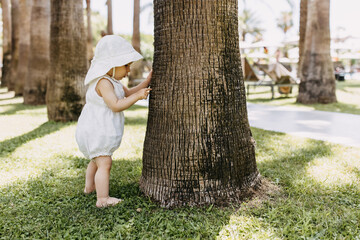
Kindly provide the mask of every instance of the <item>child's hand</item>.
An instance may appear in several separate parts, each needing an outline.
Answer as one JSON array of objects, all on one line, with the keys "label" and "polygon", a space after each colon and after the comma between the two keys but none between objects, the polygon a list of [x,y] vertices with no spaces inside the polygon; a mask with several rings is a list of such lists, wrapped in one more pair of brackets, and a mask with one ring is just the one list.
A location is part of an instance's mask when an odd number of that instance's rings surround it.
[{"label": "child's hand", "polygon": [[152,75],[152,70],[151,70],[145,81],[147,84],[147,86],[149,86],[151,81]]},{"label": "child's hand", "polygon": [[136,93],[137,96],[139,100],[141,99],[145,99],[147,98],[149,93],[152,89],[150,88],[144,88],[142,89],[137,92]]}]

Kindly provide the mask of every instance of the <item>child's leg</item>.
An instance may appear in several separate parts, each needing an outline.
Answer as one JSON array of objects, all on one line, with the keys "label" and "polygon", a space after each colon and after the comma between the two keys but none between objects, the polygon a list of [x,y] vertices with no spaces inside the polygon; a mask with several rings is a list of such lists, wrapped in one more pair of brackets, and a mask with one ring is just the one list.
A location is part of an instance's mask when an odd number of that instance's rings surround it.
[{"label": "child's leg", "polygon": [[98,169],[96,164],[94,160],[91,160],[89,164],[88,165],[86,172],[86,179],[84,193],[88,194],[89,193],[93,192],[95,189],[95,176],[97,169]]},{"label": "child's leg", "polygon": [[102,156],[95,158],[97,169],[95,176],[95,182],[97,197],[97,201],[96,206],[99,207],[105,207],[110,205],[114,205],[120,202],[122,200],[115,198],[113,198],[109,197],[109,181],[110,173],[112,162],[112,160],[110,156]]}]

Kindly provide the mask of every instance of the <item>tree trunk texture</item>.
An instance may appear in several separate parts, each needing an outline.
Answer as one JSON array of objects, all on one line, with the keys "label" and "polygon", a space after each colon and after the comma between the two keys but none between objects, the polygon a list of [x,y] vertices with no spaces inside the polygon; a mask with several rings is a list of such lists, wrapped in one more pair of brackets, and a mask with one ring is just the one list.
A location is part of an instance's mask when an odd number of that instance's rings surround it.
[{"label": "tree trunk texture", "polygon": [[112,11],[112,0],[107,0],[108,12],[108,16],[107,29],[107,33],[108,35],[112,35],[113,33],[113,26]]},{"label": "tree trunk texture", "polygon": [[164,207],[202,205],[206,204],[227,205],[231,202],[238,202],[251,195],[260,183],[260,175],[256,166],[254,141],[249,125],[246,104],[246,100],[239,47],[237,0],[176,0],[170,1],[154,0],[155,31],[153,76],[151,84],[152,90],[150,98],[148,121],[143,154],[143,166],[140,187],[144,194],[159,202]]},{"label": "tree trunk texture", "polygon": [[47,84],[46,100],[49,120],[60,121],[73,121],[77,120],[81,112],[84,103],[85,87],[83,82],[87,69],[87,61],[86,38],[83,14],[83,4],[82,0],[51,0],[51,19],[50,42],[50,60],[51,72]]},{"label": "tree trunk texture", "polygon": [[91,59],[92,59],[94,54],[93,53],[93,39],[92,35],[91,20],[91,2],[90,0],[86,0],[86,4],[87,22],[87,54],[88,63],[90,63]]},{"label": "tree trunk texture", "polygon": [[3,29],[3,63],[1,77],[1,87],[4,87],[8,86],[9,78],[10,74],[11,50],[11,15],[10,0],[1,0],[2,13]]},{"label": "tree trunk texture", "polygon": [[330,31],[329,22],[330,0],[308,0],[308,13],[303,58],[301,64],[301,80],[299,88],[299,93],[297,98],[297,102],[305,104],[322,103],[329,103],[336,102],[336,88],[332,62],[330,54]]},{"label": "tree trunk texture", "polygon": [[20,34],[19,43],[19,58],[17,70],[17,77],[15,86],[14,90],[16,95],[23,95],[25,82],[27,78],[30,47],[30,24],[31,16],[32,0],[20,0],[20,21],[19,30]]},{"label": "tree trunk texture", "polygon": [[19,57],[19,42],[20,34],[19,29],[20,17],[19,0],[11,0],[11,56],[10,69],[9,76],[7,84],[8,88],[8,91],[14,91],[15,87],[17,83],[17,73]]},{"label": "tree trunk texture", "polygon": [[[141,53],[140,46],[140,0],[134,0],[134,9],[133,26],[132,45],[137,52]],[[132,87],[136,85],[135,79],[142,79],[144,65],[142,60],[136,62],[131,65],[131,71],[129,77],[129,84],[128,82],[129,87]]]},{"label": "tree trunk texture", "polygon": [[24,88],[24,104],[34,105],[45,104],[47,80],[49,76],[50,66],[50,0],[33,0],[30,24],[31,25],[30,34],[30,48],[28,68],[28,73]]},{"label": "tree trunk texture", "polygon": [[141,53],[140,46],[140,0],[134,0],[134,6],[133,25],[133,30],[132,41],[132,45],[137,52]]},{"label": "tree trunk texture", "polygon": [[299,78],[301,74],[300,68],[301,70],[301,63],[304,53],[304,48],[305,38],[307,19],[307,14],[308,0],[301,0],[300,7],[300,26],[299,30],[300,34],[299,41],[299,58],[298,67],[299,71],[297,73]]}]

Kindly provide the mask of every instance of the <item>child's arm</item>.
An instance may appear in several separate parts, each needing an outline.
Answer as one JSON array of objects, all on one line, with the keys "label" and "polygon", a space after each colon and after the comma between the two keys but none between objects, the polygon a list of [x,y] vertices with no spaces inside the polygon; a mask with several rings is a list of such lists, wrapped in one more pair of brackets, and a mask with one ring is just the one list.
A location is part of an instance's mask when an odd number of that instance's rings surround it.
[{"label": "child's arm", "polygon": [[147,78],[143,82],[136,86],[132,88],[128,89],[127,87],[123,86],[125,92],[125,96],[127,97],[133,94],[134,93],[135,93],[141,89],[146,88],[149,86],[151,80],[152,74],[152,70],[151,70]]},{"label": "child's arm", "polygon": [[151,89],[149,88],[143,88],[126,98],[122,99],[118,99],[115,93],[114,88],[114,87],[110,81],[106,79],[102,79],[97,83],[97,88],[108,107],[114,112],[120,112],[127,109],[133,105],[136,102],[141,99],[146,99]]}]

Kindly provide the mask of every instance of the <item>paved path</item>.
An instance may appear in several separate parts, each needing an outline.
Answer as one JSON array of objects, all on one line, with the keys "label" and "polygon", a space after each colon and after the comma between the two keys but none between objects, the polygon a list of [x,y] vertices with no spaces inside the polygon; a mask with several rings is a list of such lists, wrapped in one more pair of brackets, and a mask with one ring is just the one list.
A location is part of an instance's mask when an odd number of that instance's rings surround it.
[{"label": "paved path", "polygon": [[282,132],[298,136],[327,141],[351,146],[360,147],[360,115],[310,110],[292,107],[282,107],[248,103],[248,109],[250,125],[253,127],[280,132]]},{"label": "paved path", "polygon": [[[253,127],[280,132],[287,133],[293,135],[332,142],[350,146],[360,147],[360,115],[309,110],[295,107],[282,107],[248,103],[248,109],[250,125]],[[148,106],[148,102],[145,100],[141,100],[136,104],[143,106]]]}]

